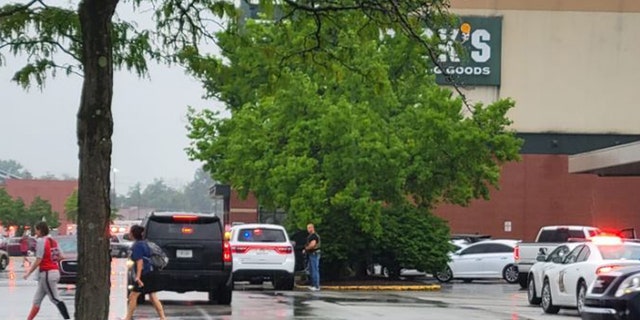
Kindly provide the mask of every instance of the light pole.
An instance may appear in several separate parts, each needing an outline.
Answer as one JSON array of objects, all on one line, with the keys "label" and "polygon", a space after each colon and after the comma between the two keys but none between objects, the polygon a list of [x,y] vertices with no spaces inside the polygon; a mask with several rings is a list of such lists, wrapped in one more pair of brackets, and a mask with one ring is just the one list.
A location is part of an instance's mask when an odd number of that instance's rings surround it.
[{"label": "light pole", "polygon": [[117,200],[116,183],[116,175],[119,170],[116,168],[114,168],[112,169],[113,173],[113,188],[114,194],[113,209],[114,207],[117,211]]}]

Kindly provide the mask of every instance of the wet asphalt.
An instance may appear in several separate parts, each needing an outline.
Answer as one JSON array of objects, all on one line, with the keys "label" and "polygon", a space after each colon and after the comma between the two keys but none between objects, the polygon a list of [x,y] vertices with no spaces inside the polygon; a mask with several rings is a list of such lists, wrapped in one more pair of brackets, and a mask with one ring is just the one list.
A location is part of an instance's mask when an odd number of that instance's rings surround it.
[{"label": "wet asphalt", "polygon": [[[559,315],[545,315],[539,307],[529,306],[526,300],[526,292],[519,289],[518,285],[511,285],[501,281],[475,281],[471,283],[455,282],[443,285],[439,291],[328,291],[312,292],[299,288],[293,291],[274,291],[269,283],[259,286],[237,283],[231,306],[208,305],[206,293],[184,293],[160,292],[159,297],[163,302],[168,319],[195,320],[224,319],[250,320],[285,319],[430,319],[447,320],[452,319],[506,320],[579,319],[575,310],[562,310]],[[14,257],[7,270],[0,271],[0,320],[25,320],[36,288],[35,280],[23,280],[24,269]],[[114,259],[112,266],[112,282],[110,320],[120,319],[126,314],[126,289],[125,266],[123,259]],[[62,319],[52,303],[46,300],[37,319]],[[159,319],[151,305],[145,303],[136,310],[136,320]],[[62,299],[73,309],[75,286],[59,286]]]}]

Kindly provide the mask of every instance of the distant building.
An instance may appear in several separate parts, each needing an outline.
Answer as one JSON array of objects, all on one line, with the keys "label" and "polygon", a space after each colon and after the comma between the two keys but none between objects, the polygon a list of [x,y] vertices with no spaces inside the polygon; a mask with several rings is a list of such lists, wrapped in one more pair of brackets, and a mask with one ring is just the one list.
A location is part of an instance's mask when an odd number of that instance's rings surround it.
[{"label": "distant building", "polygon": [[0,184],[0,187],[3,187],[12,198],[16,199],[21,198],[28,206],[37,197],[47,201],[51,204],[52,211],[57,212],[59,217],[60,225],[58,229],[59,234],[66,234],[68,222],[65,214],[64,203],[73,192],[78,188],[78,184],[77,180],[47,180],[25,179],[12,179],[4,179],[4,186]]}]

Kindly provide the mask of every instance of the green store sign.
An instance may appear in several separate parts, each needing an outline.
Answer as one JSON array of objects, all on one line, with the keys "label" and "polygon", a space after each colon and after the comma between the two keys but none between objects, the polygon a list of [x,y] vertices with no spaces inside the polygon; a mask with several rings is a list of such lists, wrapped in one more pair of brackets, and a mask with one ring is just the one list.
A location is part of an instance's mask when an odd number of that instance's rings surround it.
[{"label": "green store sign", "polygon": [[[502,17],[460,16],[457,28],[437,30],[437,34],[444,43],[440,45],[440,53],[438,57],[438,66],[434,66],[430,71],[436,75],[436,83],[444,85],[451,85],[452,81],[458,85],[499,86],[501,79],[501,65]],[[456,44],[464,49],[463,52],[456,52]],[[434,36],[436,32],[427,29],[427,35]]]}]

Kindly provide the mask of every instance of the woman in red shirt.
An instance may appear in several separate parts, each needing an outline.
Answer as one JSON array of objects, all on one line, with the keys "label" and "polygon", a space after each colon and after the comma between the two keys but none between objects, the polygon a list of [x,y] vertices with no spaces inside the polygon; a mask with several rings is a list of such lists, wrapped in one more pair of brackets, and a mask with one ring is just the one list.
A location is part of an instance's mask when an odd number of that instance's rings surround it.
[{"label": "woman in red shirt", "polygon": [[51,301],[56,305],[64,319],[70,319],[66,306],[59,297],[57,289],[57,284],[60,278],[58,262],[62,257],[60,249],[56,241],[49,237],[49,229],[47,223],[41,220],[35,227],[37,239],[36,252],[36,259],[32,266],[24,276],[25,281],[37,268],[39,269],[38,284],[37,290],[33,301],[33,305],[27,319],[33,320],[39,311],[41,303],[47,294]]}]

